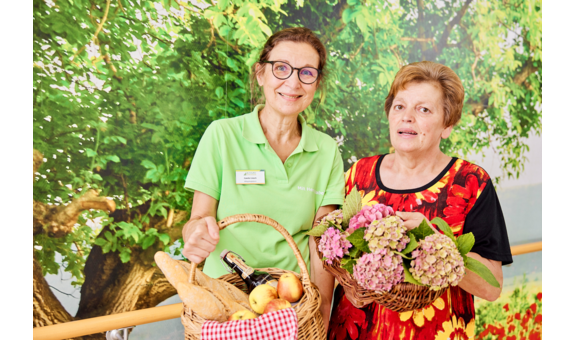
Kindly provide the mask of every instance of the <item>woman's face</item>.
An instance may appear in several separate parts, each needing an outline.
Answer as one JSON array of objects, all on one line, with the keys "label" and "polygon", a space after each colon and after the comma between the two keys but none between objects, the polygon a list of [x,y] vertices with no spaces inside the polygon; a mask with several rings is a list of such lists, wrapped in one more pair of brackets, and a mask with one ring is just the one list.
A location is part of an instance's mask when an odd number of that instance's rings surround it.
[{"label": "woman's face", "polygon": [[[297,115],[308,107],[312,101],[317,88],[318,80],[312,84],[306,84],[301,82],[298,77],[298,70],[294,70],[290,77],[284,80],[279,79],[274,76],[272,72],[272,65],[268,63],[256,64],[256,73],[263,67],[265,71],[257,76],[258,85],[263,86],[263,90],[266,101],[265,105],[267,110],[271,110],[282,115]],[[306,43],[299,43],[284,41],[277,44],[271,51],[268,60],[271,61],[282,61],[287,63],[293,67],[300,68],[308,66],[318,68],[320,59],[317,51],[310,45]]]},{"label": "woman's face", "polygon": [[389,116],[390,137],[392,146],[398,151],[418,154],[438,150],[441,139],[449,137],[452,127],[444,127],[443,93],[438,86],[432,83],[408,83],[405,89],[398,91],[393,101]]}]

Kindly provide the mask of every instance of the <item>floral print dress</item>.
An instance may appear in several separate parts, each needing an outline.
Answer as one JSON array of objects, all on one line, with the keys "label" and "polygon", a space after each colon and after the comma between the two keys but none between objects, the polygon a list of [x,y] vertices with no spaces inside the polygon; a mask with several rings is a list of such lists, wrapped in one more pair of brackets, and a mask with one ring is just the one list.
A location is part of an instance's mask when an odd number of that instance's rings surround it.
[{"label": "floral print dress", "polygon": [[[472,231],[477,241],[472,250],[485,258],[501,261],[505,264],[511,263],[512,259],[505,224],[497,196],[490,178],[482,168],[464,160],[453,158],[449,164],[433,181],[422,187],[410,190],[395,190],[385,187],[379,177],[379,169],[385,155],[360,159],[346,173],[346,195],[355,185],[363,198],[363,205],[372,205],[382,203],[392,207],[394,211],[420,212],[430,220],[439,216],[448,223],[456,237]],[[354,307],[346,298],[342,286],[338,285],[335,292],[333,308],[328,333],[328,340],[358,339],[363,340],[379,339],[388,340],[454,340],[473,339],[475,330],[473,296],[458,287],[449,287],[444,294],[427,307],[418,310],[401,313],[388,310],[374,302],[360,309]]]}]

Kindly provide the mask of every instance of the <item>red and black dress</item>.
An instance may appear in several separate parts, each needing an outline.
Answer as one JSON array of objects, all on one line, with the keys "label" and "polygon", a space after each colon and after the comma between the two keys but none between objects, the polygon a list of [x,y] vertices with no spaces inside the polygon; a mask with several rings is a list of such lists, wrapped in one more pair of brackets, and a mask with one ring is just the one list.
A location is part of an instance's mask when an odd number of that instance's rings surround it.
[{"label": "red and black dress", "polygon": [[[423,187],[407,190],[394,190],[384,186],[380,177],[380,166],[385,155],[362,158],[352,166],[346,174],[346,195],[355,185],[362,196],[364,205],[382,203],[392,207],[395,211],[420,212],[430,220],[438,216],[448,223],[456,237],[472,231],[476,240],[472,251],[487,259],[501,261],[503,265],[513,263],[503,215],[496,193],[489,175],[480,167],[461,159],[453,158],[446,168],[432,181]],[[475,314],[473,296],[458,287],[449,287],[443,295],[426,308],[402,313],[394,312],[374,303],[359,309],[354,307],[346,298],[342,286],[338,285],[335,292],[333,309],[328,334],[328,340],[358,339],[409,340],[438,340],[473,339],[475,330]]]}]

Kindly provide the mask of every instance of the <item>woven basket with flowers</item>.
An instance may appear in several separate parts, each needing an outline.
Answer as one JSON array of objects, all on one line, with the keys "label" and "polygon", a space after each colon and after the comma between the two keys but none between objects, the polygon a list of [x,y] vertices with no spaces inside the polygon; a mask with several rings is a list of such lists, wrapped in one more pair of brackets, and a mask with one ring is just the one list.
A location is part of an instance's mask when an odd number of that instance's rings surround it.
[{"label": "woven basket with flowers", "polygon": [[429,305],[443,294],[449,285],[455,286],[463,279],[466,269],[476,273],[493,286],[499,287],[499,284],[489,269],[480,262],[466,255],[474,245],[475,239],[472,233],[464,234],[456,238],[448,224],[438,216],[431,221],[440,231],[434,231],[424,219],[419,227],[407,231],[402,220],[394,212],[392,208],[383,204],[363,205],[361,195],[354,186],[346,198],[342,209],[333,211],[319,220],[307,234],[314,237],[324,268],[333,275],[346,292],[346,298],[355,306],[360,308],[374,301],[393,311],[402,312],[420,309]]}]

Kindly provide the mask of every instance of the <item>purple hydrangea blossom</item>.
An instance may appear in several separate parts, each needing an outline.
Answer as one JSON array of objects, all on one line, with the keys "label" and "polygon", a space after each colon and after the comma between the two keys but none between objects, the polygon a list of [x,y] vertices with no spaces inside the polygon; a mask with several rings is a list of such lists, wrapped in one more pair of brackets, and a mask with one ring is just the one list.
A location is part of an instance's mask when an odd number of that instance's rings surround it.
[{"label": "purple hydrangea blossom", "polygon": [[465,273],[464,262],[454,242],[448,237],[442,234],[434,234],[428,236],[419,242],[419,246],[413,251],[410,271],[414,278],[425,285],[429,285],[431,290],[438,290],[450,285],[455,286],[462,280]]},{"label": "purple hydrangea blossom", "polygon": [[372,290],[377,292],[386,291],[390,291],[394,285],[404,280],[404,271],[402,263],[402,258],[400,255],[393,253],[387,248],[383,248],[379,253],[366,253],[361,256],[353,267],[353,275],[358,284],[365,289]]},{"label": "purple hydrangea blossom", "polygon": [[376,204],[372,206],[368,205],[363,206],[360,212],[351,218],[349,222],[349,226],[346,231],[350,234],[359,228],[366,227],[376,220],[379,220],[390,215],[395,214],[392,208],[383,204]]},{"label": "purple hydrangea blossom", "polygon": [[334,259],[341,259],[345,255],[349,254],[349,249],[353,245],[345,238],[350,235],[344,232],[343,234],[338,228],[330,227],[322,235],[318,247],[318,248],[323,254],[328,264],[332,264]]},{"label": "purple hydrangea blossom", "polygon": [[386,248],[397,251],[402,251],[410,241],[410,239],[407,235],[407,229],[400,218],[394,215],[390,215],[381,219],[375,220],[368,225],[365,231],[364,238],[368,243],[369,249],[374,253],[378,253],[382,251],[382,249]]}]

